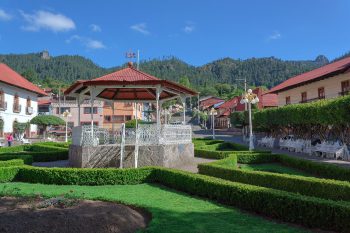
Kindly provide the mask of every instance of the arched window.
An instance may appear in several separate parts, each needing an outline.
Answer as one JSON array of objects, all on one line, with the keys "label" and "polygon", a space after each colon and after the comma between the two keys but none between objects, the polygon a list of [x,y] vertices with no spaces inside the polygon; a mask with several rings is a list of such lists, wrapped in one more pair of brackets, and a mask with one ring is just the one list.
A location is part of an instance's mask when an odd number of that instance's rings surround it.
[{"label": "arched window", "polygon": [[14,97],[13,110],[13,112],[18,113],[21,111],[20,105],[19,102],[19,97],[17,93],[16,93]]},{"label": "arched window", "polygon": [[6,109],[5,98],[4,92],[1,88],[0,91],[0,110],[5,110]]}]

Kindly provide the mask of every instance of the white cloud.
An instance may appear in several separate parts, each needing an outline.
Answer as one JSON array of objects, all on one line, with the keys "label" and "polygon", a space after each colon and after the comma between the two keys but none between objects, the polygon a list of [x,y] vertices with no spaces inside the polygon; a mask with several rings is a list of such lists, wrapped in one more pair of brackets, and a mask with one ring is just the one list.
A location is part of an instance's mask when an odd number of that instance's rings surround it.
[{"label": "white cloud", "polygon": [[187,22],[184,28],[183,29],[184,32],[189,33],[193,32],[195,29],[195,23],[193,22],[189,22],[191,21]]},{"label": "white cloud", "polygon": [[66,16],[61,14],[57,14],[46,11],[38,11],[33,14],[27,14],[22,11],[20,11],[21,14],[24,19],[27,23],[27,25],[22,27],[24,30],[31,31],[40,31],[41,29],[45,29],[50,30],[56,32],[67,31],[72,30],[76,28],[74,21]]},{"label": "white cloud", "polygon": [[78,41],[79,42],[87,48],[90,49],[103,49],[107,47],[103,44],[103,42],[89,38],[76,35],[75,35],[66,40],[66,43],[70,43],[74,41]]},{"label": "white cloud", "polygon": [[9,15],[11,14],[5,12],[4,10],[0,9],[0,21],[8,21],[12,19],[12,15]]},{"label": "white cloud", "polygon": [[91,24],[90,27],[91,31],[96,32],[101,32],[102,31],[100,26],[95,24]]},{"label": "white cloud", "polygon": [[135,31],[139,32],[145,35],[149,35],[150,33],[147,28],[147,27],[146,23],[140,23],[138,24],[132,25],[130,28]]},{"label": "white cloud", "polygon": [[277,32],[279,31],[274,31],[268,38],[268,40],[276,40],[281,38],[282,37],[281,33]]}]

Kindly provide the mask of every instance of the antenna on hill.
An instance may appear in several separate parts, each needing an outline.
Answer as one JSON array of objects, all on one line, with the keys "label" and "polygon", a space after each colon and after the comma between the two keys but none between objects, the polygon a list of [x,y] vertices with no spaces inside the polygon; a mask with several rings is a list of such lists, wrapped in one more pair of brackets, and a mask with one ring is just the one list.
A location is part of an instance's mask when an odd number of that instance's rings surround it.
[{"label": "antenna on hill", "polygon": [[126,58],[129,59],[129,62],[133,62],[131,61],[135,58],[137,58],[137,70],[139,70],[139,60],[140,54],[138,49],[136,54],[135,52],[133,52],[130,48],[129,52],[126,52],[125,55]]}]

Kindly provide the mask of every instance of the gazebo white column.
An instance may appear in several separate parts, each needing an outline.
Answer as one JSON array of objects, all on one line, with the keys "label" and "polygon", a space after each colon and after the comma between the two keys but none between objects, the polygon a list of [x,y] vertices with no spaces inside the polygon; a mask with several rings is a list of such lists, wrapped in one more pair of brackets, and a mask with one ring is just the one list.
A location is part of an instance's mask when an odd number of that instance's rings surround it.
[{"label": "gazebo white column", "polygon": [[112,109],[112,114],[111,118],[112,124],[112,132],[114,135],[115,129],[115,123],[113,119],[113,117],[115,114],[115,105],[114,107],[115,103],[116,102],[112,101],[110,102]]},{"label": "gazebo white column", "polygon": [[81,105],[80,107],[81,103],[80,96],[79,94],[77,98],[78,112],[78,126],[82,125],[81,124],[81,115],[80,117],[81,113]]},{"label": "gazebo white column", "polygon": [[91,114],[91,135],[92,139],[94,134],[93,133],[94,126],[93,123],[94,123],[93,114],[94,99],[95,97],[95,88],[91,87],[90,90],[90,106],[91,110],[90,108]]},{"label": "gazebo white column", "polygon": [[159,99],[161,91],[161,90],[160,86],[157,86],[156,91],[156,119],[157,129],[160,130],[160,114],[159,107],[160,109],[159,104]]},{"label": "gazebo white column", "polygon": [[183,107],[183,124],[186,124],[186,96],[182,95],[180,96]]}]

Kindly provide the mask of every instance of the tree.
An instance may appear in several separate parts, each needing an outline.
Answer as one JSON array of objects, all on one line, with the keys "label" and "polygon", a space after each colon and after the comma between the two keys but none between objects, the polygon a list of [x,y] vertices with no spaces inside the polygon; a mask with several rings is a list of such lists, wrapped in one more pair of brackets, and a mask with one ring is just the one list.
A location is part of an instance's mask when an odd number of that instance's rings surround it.
[{"label": "tree", "polygon": [[29,123],[24,123],[14,122],[13,128],[14,128],[15,133],[15,137],[16,137],[21,140],[23,137],[25,130],[29,127]]},{"label": "tree", "polygon": [[190,88],[191,86],[190,82],[188,78],[189,77],[183,76],[185,77],[181,77],[179,81],[180,84],[186,87]]},{"label": "tree", "polygon": [[65,125],[65,121],[62,119],[56,116],[46,115],[39,115],[31,119],[30,123],[33,124],[40,126],[38,127],[43,127],[44,131],[44,138],[46,138],[46,133],[48,125],[49,126],[54,126]]}]

